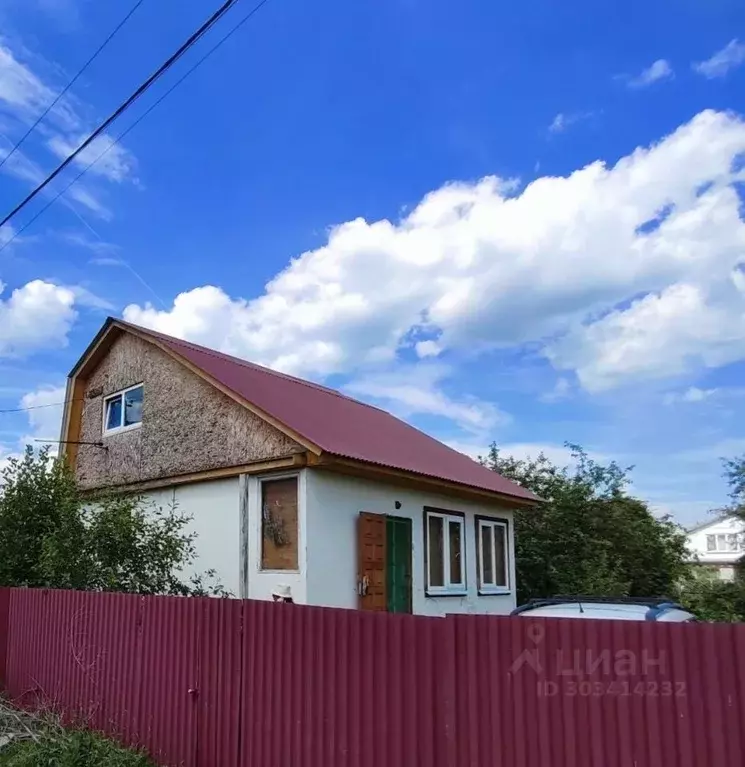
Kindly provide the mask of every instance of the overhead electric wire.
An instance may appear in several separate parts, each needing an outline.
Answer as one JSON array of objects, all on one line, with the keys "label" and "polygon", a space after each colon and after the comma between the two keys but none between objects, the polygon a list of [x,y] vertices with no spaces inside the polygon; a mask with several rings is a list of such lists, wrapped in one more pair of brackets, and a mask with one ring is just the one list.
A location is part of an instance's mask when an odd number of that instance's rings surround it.
[{"label": "overhead electric wire", "polygon": [[26,223],[12,234],[10,238],[0,246],[0,252],[10,245],[21,233],[31,225],[58,200],[86,173],[132,130],[166,98],[190,75],[225,42],[259,11],[270,0],[261,0],[209,50],[199,59],[169,88],[93,160]]},{"label": "overhead electric wire", "polygon": [[0,228],[4,225],[50,183],[82,152],[100,135],[154,83],[166,72],[226,13],[238,0],[226,0],[223,4],[149,77],[102,123],[98,126],[78,148],[73,152],[8,214],[0,222]]},{"label": "overhead electric wire", "polygon": [[119,31],[134,13],[144,0],[138,0],[131,9],[68,83],[63,89],[45,109],[42,113],[13,147],[7,155],[0,160],[0,169],[4,165],[11,156],[16,152],[29,136],[63,97]]},{"label": "overhead electric wire", "polygon": [[61,406],[66,404],[84,400],[78,399],[71,399],[69,400],[41,405],[0,410],[0,414],[14,413],[23,412],[45,408]]}]

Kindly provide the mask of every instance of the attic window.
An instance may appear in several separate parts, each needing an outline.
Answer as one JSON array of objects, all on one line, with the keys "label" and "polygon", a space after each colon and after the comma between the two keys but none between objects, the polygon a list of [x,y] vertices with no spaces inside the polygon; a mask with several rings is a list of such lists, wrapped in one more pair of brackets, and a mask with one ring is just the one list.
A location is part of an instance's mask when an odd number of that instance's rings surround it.
[{"label": "attic window", "polygon": [[142,422],[143,394],[144,385],[140,384],[118,392],[106,398],[104,402],[104,420],[103,429],[105,435],[131,429],[140,426]]}]

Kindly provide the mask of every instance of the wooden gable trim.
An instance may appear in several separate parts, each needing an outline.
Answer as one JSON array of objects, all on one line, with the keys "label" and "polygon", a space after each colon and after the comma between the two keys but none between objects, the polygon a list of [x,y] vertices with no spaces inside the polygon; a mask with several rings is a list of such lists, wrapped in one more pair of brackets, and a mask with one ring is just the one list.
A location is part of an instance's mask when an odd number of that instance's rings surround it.
[{"label": "wooden gable trim", "polygon": [[325,452],[321,457],[308,456],[308,466],[326,469],[349,475],[390,482],[401,486],[479,501],[487,499],[504,507],[533,507],[542,501],[534,501],[496,492],[465,485],[459,483],[384,466],[331,455]]},{"label": "wooden gable trim", "polygon": [[101,493],[111,493],[134,494],[164,487],[169,487],[254,474],[266,474],[277,471],[284,472],[303,468],[307,463],[307,453],[300,453],[289,457],[234,466],[206,470],[180,475],[171,476],[140,482],[100,488],[93,488],[85,491],[85,496],[94,497]]},{"label": "wooden gable trim", "polygon": [[81,424],[84,405],[85,387],[88,372],[98,364],[108,351],[122,330],[114,327],[113,320],[109,317],[69,374],[67,383],[60,439],[60,455],[64,455],[70,468],[74,470],[77,459],[79,445],[73,443],[80,439]]}]

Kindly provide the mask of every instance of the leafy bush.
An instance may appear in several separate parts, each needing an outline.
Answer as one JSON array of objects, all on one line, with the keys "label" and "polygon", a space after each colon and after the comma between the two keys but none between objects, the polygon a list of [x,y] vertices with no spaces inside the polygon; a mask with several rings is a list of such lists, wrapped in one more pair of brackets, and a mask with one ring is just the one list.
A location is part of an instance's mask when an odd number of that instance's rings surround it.
[{"label": "leafy bush", "polygon": [[26,740],[12,743],[0,751],[0,767],[156,767],[155,762],[142,753],[125,748],[116,743],[97,734],[82,730],[60,731],[43,734],[36,740]]},{"label": "leafy bush", "polygon": [[717,573],[700,567],[695,567],[693,577],[682,584],[680,588],[678,598],[682,605],[692,612],[701,620],[715,622],[742,622],[745,618],[745,586],[740,578],[729,581],[721,580]]},{"label": "leafy bush", "polygon": [[227,594],[210,571],[185,583],[179,575],[196,559],[195,534],[187,531],[190,517],[180,514],[175,503],[164,509],[134,496],[108,495],[92,499],[81,494],[71,472],[63,461],[52,458],[46,448],[36,453],[29,446],[21,459],[11,459],[0,475],[0,585],[104,591],[186,595]]}]

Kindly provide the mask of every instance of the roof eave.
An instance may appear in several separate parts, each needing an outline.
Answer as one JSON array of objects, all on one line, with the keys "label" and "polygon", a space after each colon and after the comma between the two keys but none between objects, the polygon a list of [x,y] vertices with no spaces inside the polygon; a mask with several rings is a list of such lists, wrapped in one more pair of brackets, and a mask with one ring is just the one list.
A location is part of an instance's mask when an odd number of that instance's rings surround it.
[{"label": "roof eave", "polygon": [[378,479],[383,478],[405,484],[413,483],[448,492],[451,494],[468,495],[473,497],[484,498],[507,505],[525,507],[533,507],[544,501],[536,496],[532,498],[504,493],[451,480],[375,463],[363,461],[335,454],[325,452],[309,461],[309,465],[359,476]]}]

